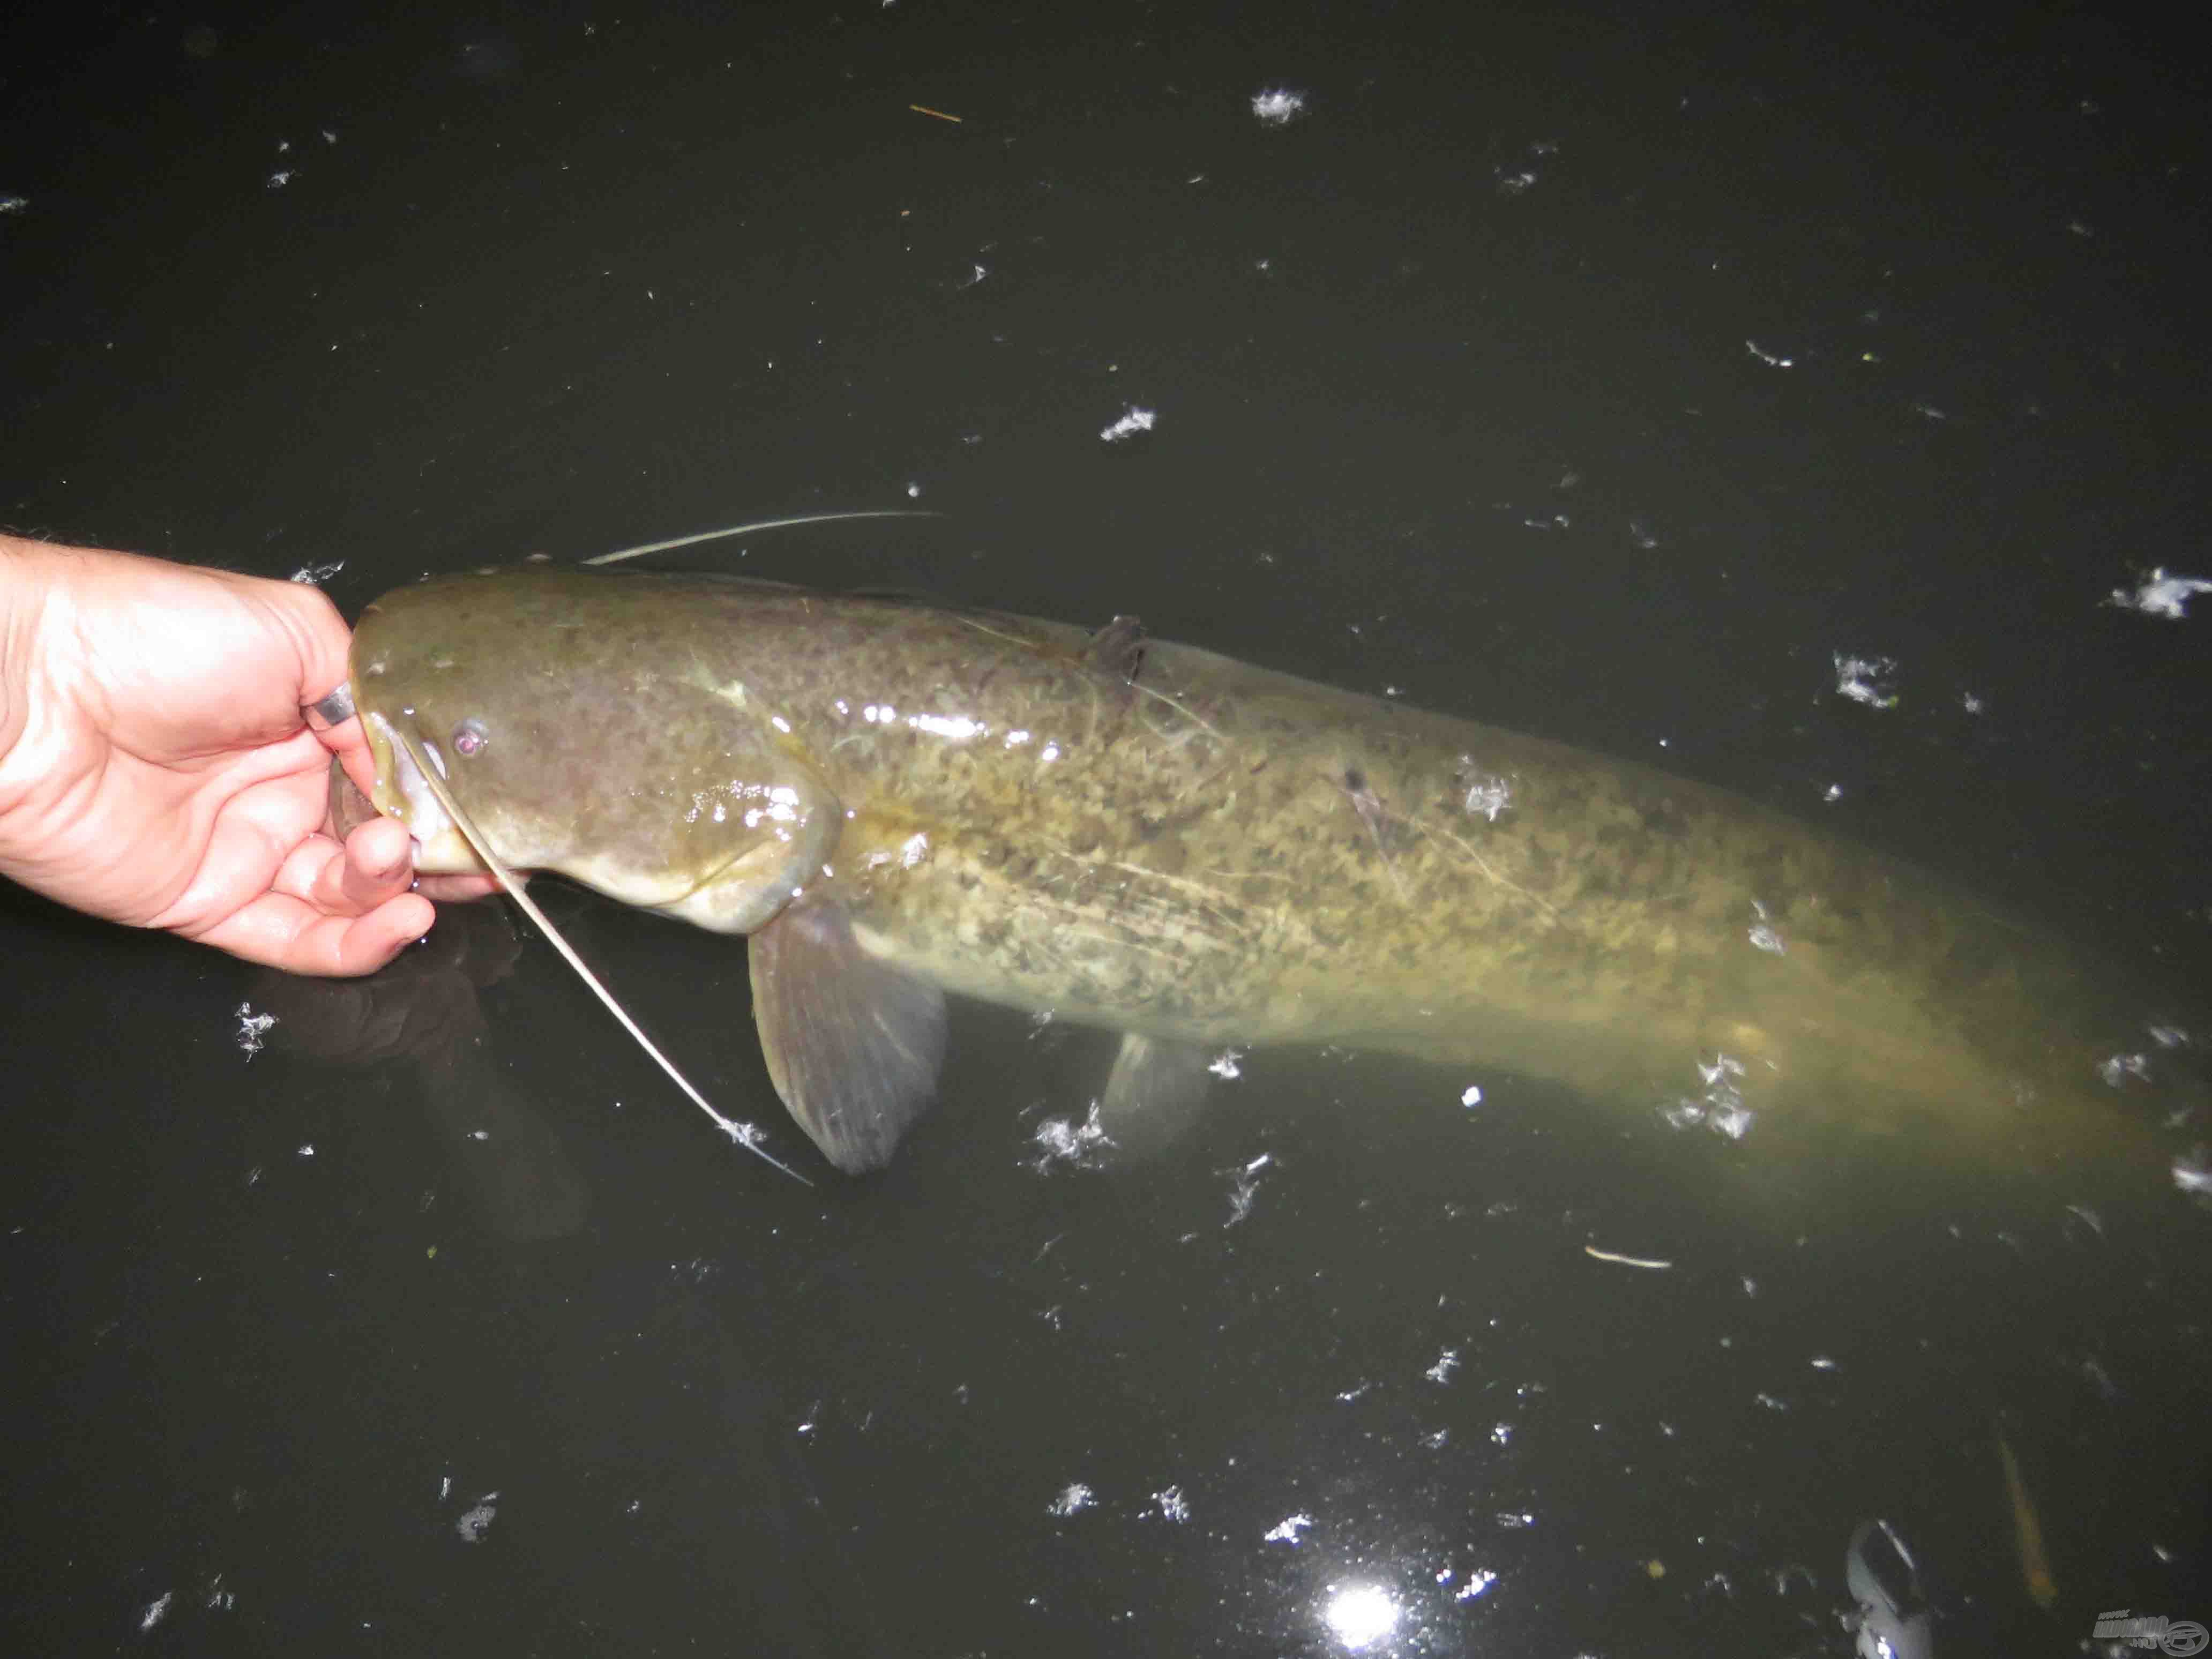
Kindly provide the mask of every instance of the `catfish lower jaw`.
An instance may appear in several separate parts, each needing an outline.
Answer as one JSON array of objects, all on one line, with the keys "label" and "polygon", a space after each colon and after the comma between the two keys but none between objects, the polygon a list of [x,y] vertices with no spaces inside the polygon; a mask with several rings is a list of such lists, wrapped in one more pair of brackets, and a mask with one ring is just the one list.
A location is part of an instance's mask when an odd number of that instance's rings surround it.
[{"label": "catfish lower jaw", "polygon": [[419,875],[485,874],[489,870],[443,809],[386,716],[368,711],[363,716],[378,768],[374,801],[379,811],[406,824],[413,838],[413,864]]}]

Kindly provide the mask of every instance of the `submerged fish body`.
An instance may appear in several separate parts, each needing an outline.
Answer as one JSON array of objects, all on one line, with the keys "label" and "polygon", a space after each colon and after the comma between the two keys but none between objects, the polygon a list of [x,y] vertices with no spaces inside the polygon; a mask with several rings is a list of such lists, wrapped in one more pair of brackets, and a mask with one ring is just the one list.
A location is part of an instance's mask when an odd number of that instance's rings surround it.
[{"label": "submerged fish body", "polygon": [[1195,1099],[1222,1045],[1337,1042],[1505,1068],[1697,1115],[1773,1110],[1779,1122],[1936,1121],[2057,1154],[2135,1123],[2095,1068],[2143,1011],[2106,997],[2097,973],[1936,880],[1721,790],[1523,735],[1314,684],[1115,625],[1103,630],[709,577],[612,574],[539,566],[433,580],[377,600],[356,629],[351,681],[379,758],[378,807],[410,823],[425,872],[483,869],[407,755],[409,736],[505,863],[559,872],[622,901],[750,938],[756,1014],[773,1079],[793,1115],[841,1168],[879,1164],[934,1089],[948,991],[1119,1030],[1126,1039],[1103,1103],[1124,1124]]}]

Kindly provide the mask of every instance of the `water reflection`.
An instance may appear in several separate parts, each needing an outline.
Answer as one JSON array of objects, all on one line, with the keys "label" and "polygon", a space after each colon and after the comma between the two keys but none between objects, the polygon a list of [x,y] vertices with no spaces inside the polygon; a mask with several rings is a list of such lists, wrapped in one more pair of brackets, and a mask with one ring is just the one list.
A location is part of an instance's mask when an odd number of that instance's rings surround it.
[{"label": "water reflection", "polygon": [[1328,1585],[1322,1609],[1322,1620],[1346,1651],[1363,1651],[1389,1635],[1397,1626],[1401,1608],[1386,1589],[1370,1583]]},{"label": "water reflection", "polygon": [[304,978],[265,969],[256,980],[249,1002],[275,1019],[260,1038],[270,1049],[340,1067],[403,1061],[418,1069],[423,1109],[475,1217],[491,1237],[519,1243],[566,1237],[580,1228],[589,1208],[590,1188],[568,1157],[556,1132],[497,1061],[477,994],[511,973],[523,948],[503,905],[440,905],[440,919],[430,935],[373,977],[350,981]]}]

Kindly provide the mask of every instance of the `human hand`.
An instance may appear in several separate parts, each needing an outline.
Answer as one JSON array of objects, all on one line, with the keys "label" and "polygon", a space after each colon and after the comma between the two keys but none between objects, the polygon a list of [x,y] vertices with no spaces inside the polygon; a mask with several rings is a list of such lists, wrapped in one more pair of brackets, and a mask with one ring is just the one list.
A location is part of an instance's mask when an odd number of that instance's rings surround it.
[{"label": "human hand", "polygon": [[308,730],[300,711],[345,679],[349,631],[330,601],[315,588],[116,553],[0,539],[0,872],[71,906],[127,924],[174,932],[256,962],[304,974],[362,975],[379,968],[432,926],[433,906],[413,891],[409,832],[397,820],[376,818],[340,842],[326,831],[329,755],[365,788],[374,769],[357,718],[321,734]]}]

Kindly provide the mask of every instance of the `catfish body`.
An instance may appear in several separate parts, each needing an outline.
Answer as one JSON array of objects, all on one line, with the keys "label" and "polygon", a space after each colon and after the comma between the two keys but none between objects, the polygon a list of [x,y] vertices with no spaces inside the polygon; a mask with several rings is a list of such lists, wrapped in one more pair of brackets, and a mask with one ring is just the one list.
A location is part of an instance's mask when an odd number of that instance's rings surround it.
[{"label": "catfish body", "polygon": [[1122,1031],[1125,1043],[1103,1100],[1110,1124],[1194,1101],[1221,1045],[1331,1042],[1510,1069],[1728,1123],[1771,1107],[1784,1123],[1934,1121],[2046,1151],[2112,1134],[2127,1121],[2097,1070],[2142,1015],[2063,951],[1928,877],[1724,791],[1531,737],[1315,684],[1115,626],[1103,630],[710,577],[605,574],[540,566],[433,580],[377,600],[356,629],[351,681],[379,758],[377,806],[409,822],[426,872],[482,870],[398,741],[410,733],[506,863],[559,872],[618,899],[751,938],[756,1014],[772,1076],[793,1115],[841,1168],[878,1165],[934,1090],[947,990]]}]

